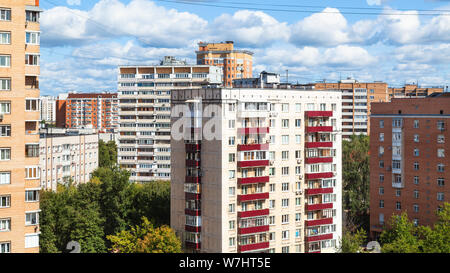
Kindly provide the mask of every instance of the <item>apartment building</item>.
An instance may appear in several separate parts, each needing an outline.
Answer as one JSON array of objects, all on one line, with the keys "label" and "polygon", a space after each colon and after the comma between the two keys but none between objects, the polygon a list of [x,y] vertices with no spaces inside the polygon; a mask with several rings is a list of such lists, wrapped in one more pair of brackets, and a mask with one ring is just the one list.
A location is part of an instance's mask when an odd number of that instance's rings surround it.
[{"label": "apartment building", "polygon": [[37,173],[40,179],[42,189],[56,191],[58,184],[66,184],[70,181],[75,185],[88,182],[91,178],[91,174],[98,166],[98,142],[99,136],[98,134],[68,131],[66,129],[54,128],[49,128],[45,129],[41,129],[40,146],[39,150],[40,168]]},{"label": "apartment building", "polygon": [[3,0],[0,5],[0,148],[0,253],[39,253],[39,196],[40,184],[35,170],[39,167],[39,121],[40,117],[39,106],[39,79],[40,27],[39,20],[40,14],[39,1],[31,0]]},{"label": "apartment building", "polygon": [[313,90],[340,90],[342,93],[342,129],[343,139],[348,140],[352,134],[358,135],[363,134],[368,136],[370,127],[369,118],[371,108],[370,106],[372,102],[382,102],[390,100],[387,83],[381,82],[366,83],[358,82],[357,80],[348,78],[348,79],[339,81],[335,83],[322,82],[298,85],[292,88],[309,88]]},{"label": "apartment building", "polygon": [[118,162],[121,167],[128,169],[131,173],[130,180],[136,182],[147,182],[157,180],[169,180],[171,175],[170,150],[170,117],[171,111],[170,102],[171,90],[183,88],[198,88],[204,85],[220,85],[222,81],[222,68],[206,65],[189,65],[185,62],[179,61],[169,56],[164,59],[159,65],[151,66],[120,66],[118,80],[119,115],[120,125],[119,131]]},{"label": "apartment building", "polygon": [[444,91],[444,87],[420,87],[416,84],[405,84],[405,86],[396,88],[397,87],[389,87],[389,97],[392,98],[423,98],[428,96],[434,93],[443,93]]},{"label": "apartment building", "polygon": [[186,252],[229,253],[250,253],[255,252],[286,253],[303,252],[314,253],[336,252],[342,232],[341,114],[341,91],[312,92],[305,90],[264,89],[248,88],[204,88],[189,90],[173,90],[171,96],[173,112],[172,120],[171,157],[172,170],[171,185],[171,225],[181,239]]},{"label": "apartment building", "polygon": [[253,52],[246,50],[238,50],[234,49],[234,42],[230,41],[223,43],[212,43],[200,42],[198,45],[200,50],[196,51],[197,57],[197,65],[212,65],[220,67],[223,69],[223,85],[227,87],[231,87],[234,79],[247,78],[252,78],[252,64]]},{"label": "apartment building", "polygon": [[118,99],[116,93],[82,93],[70,92],[67,94],[61,94],[58,99],[57,107],[58,111],[57,116],[57,125],[66,128],[94,128],[101,132],[114,132],[118,127]]},{"label": "apartment building", "polygon": [[404,99],[394,99],[389,103],[372,103],[370,143],[370,201],[370,231],[373,238],[378,236],[393,214],[398,215],[406,211],[410,219],[417,225],[432,225],[437,219],[435,214],[442,204],[450,201],[449,187],[450,175],[447,169],[450,165],[450,151],[448,143],[450,136],[449,130],[450,122],[450,93],[440,93],[433,97]]},{"label": "apartment building", "polygon": [[50,124],[55,125],[56,123],[56,105],[57,97],[51,96],[41,96],[40,99],[40,107],[41,111],[40,120],[45,122],[46,124]]}]

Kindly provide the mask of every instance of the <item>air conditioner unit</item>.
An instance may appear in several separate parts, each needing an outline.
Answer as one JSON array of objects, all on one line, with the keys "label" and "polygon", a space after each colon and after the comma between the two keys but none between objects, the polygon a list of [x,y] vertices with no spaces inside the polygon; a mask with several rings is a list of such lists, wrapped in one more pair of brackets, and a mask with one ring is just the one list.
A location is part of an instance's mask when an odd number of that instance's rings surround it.
[{"label": "air conditioner unit", "polygon": [[296,195],[302,195],[303,192],[300,190],[301,191],[296,191]]},{"label": "air conditioner unit", "polygon": [[299,164],[303,163],[302,162],[302,159],[298,159],[297,162]]},{"label": "air conditioner unit", "polygon": [[303,175],[299,175],[299,179],[303,179]]},{"label": "air conditioner unit", "polygon": [[274,161],[272,160],[268,162],[270,163],[269,164],[272,166],[274,163]]}]

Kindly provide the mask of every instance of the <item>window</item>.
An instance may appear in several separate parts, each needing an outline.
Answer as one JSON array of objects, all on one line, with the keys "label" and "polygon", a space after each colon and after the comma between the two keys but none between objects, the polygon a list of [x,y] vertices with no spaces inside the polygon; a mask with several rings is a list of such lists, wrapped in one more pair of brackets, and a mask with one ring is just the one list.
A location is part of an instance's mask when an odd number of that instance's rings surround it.
[{"label": "window", "polygon": [[230,153],[229,156],[229,162],[235,162],[235,153]]},{"label": "window", "polygon": [[230,221],[229,222],[229,229],[232,230],[235,228],[235,222],[236,221],[232,220]]},{"label": "window", "polygon": [[0,114],[10,114],[11,108],[11,103],[9,102],[0,102]]},{"label": "window", "polygon": [[289,222],[289,215],[287,214],[283,215],[282,216],[282,224],[288,224]]},{"label": "window", "polygon": [[0,161],[10,160],[11,158],[11,149],[9,148],[0,148]]},{"label": "window", "polygon": [[0,137],[7,137],[11,136],[11,126],[9,125],[0,125]]},{"label": "window", "polygon": [[383,146],[379,146],[379,156],[385,155],[384,154],[384,147]]},{"label": "window", "polygon": [[4,196],[0,196],[0,208],[8,208],[10,207],[11,197],[10,195],[2,195]]},{"label": "window", "polygon": [[40,33],[38,32],[26,32],[26,44],[39,45],[40,43]]},{"label": "window", "polygon": [[380,120],[379,122],[379,126],[380,128],[384,128],[384,120]]},{"label": "window", "polygon": [[26,99],[26,111],[39,111],[39,99]]},{"label": "window", "polygon": [[380,200],[379,203],[379,208],[384,208],[384,200]]},{"label": "window", "polygon": [[11,180],[11,173],[9,172],[0,172],[0,185],[9,184],[11,183],[10,178]]},{"label": "window", "polygon": [[438,192],[437,195],[437,200],[440,201],[444,201],[444,193],[442,192]]},{"label": "window", "polygon": [[399,197],[401,196],[401,190],[397,189],[396,192],[396,196]]},{"label": "window", "polygon": [[419,156],[420,152],[419,154],[419,150],[420,149],[416,148],[414,150],[414,154],[413,152],[414,156],[418,157],[416,156]]},{"label": "window", "polygon": [[296,144],[301,144],[301,135],[297,135],[295,136],[296,142]]},{"label": "window", "polygon": [[437,157],[441,158],[445,157],[445,153],[444,149],[437,149]]},{"label": "window", "polygon": [[296,213],[295,216],[295,220],[296,222],[300,222],[301,220],[301,213]]},{"label": "window", "polygon": [[289,128],[289,119],[282,119],[282,128]]},{"label": "window", "polygon": [[445,127],[444,121],[437,121],[437,129],[441,131],[443,131]]},{"label": "window", "polygon": [[289,175],[289,167],[282,167],[282,175]]},{"label": "window", "polygon": [[228,143],[230,146],[234,146],[235,144],[235,137],[229,137]]},{"label": "window", "polygon": [[296,103],[295,106],[295,112],[298,112],[296,113],[301,112],[301,104],[300,103]]},{"label": "window", "polygon": [[384,174],[380,174],[379,177],[379,179],[380,183],[384,182]]},{"label": "window", "polygon": [[25,151],[26,157],[39,157],[39,144],[26,144],[25,147]]},{"label": "window", "polygon": [[0,253],[10,253],[10,247],[11,247],[9,242],[0,242]]},{"label": "window", "polygon": [[2,9],[4,8],[0,9],[0,20],[3,21],[10,21],[11,19],[11,10],[9,9]]},{"label": "window", "polygon": [[320,111],[326,111],[326,104],[322,103],[320,105]]},{"label": "window", "polygon": [[396,208],[397,210],[401,210],[401,202],[396,202]]},{"label": "window", "polygon": [[26,190],[25,193],[25,201],[28,202],[35,202],[39,201],[39,190]]},{"label": "window", "polygon": [[4,219],[0,219],[0,232],[10,231],[11,229],[11,220],[10,218],[6,218]]},{"label": "window", "polygon": [[296,206],[300,206],[301,204],[301,199],[302,198],[298,197],[296,199],[295,197]]},{"label": "window", "polygon": [[414,184],[418,185],[419,183],[419,177],[418,176],[414,176]]},{"label": "window", "polygon": [[282,160],[288,160],[289,158],[289,151],[282,151]]},{"label": "window", "polygon": [[437,171],[440,172],[444,172],[445,166],[444,168],[444,164],[440,163],[437,165]]},{"label": "window", "polygon": [[229,237],[229,246],[232,247],[230,246],[235,246],[235,237],[231,237],[230,239]]},{"label": "window", "polygon": [[288,230],[284,230],[283,232],[282,230],[282,239],[289,239],[289,231]]},{"label": "window", "polygon": [[11,33],[9,32],[0,32],[0,44],[10,44],[11,42]]},{"label": "window", "polygon": [[230,196],[234,196],[235,194],[235,187],[229,187],[229,194]]},{"label": "window", "polygon": [[418,162],[414,162],[414,170],[419,170],[419,163]]},{"label": "window", "polygon": [[289,199],[282,199],[282,207],[285,208],[289,207]]},{"label": "window", "polygon": [[384,161],[382,160],[379,161],[379,166],[380,168],[384,168]]},{"label": "window", "polygon": [[437,143],[441,144],[445,143],[445,136],[443,135],[438,135],[437,138]]},{"label": "window", "polygon": [[27,9],[26,14],[26,21],[29,22],[39,22],[40,13],[35,11],[28,11]]},{"label": "window", "polygon": [[384,133],[380,133],[379,136],[379,141],[382,142],[384,141]]},{"label": "window", "polygon": [[235,204],[229,204],[229,212],[231,213],[235,212]]},{"label": "window", "polygon": [[301,119],[295,119],[295,127],[300,128],[301,126]]},{"label": "window", "polygon": [[282,112],[289,112],[289,104],[283,103],[282,106]]},{"label": "window", "polygon": [[416,199],[420,198],[419,197],[419,191],[418,190],[414,190],[413,193],[413,197]]},{"label": "window", "polygon": [[392,122],[393,122],[392,125],[393,127],[397,127],[397,128],[402,126],[402,119],[393,119]]},{"label": "window", "polygon": [[235,170],[229,170],[229,179],[231,179],[235,178]]},{"label": "window", "polygon": [[26,54],[25,57],[25,64],[28,65],[39,66],[39,62],[40,56],[39,54]]},{"label": "window", "polygon": [[289,246],[285,246],[283,247],[282,248],[282,253],[289,253]]},{"label": "window", "polygon": [[379,189],[379,195],[383,195],[384,193],[384,189],[385,188],[381,187]]},{"label": "window", "polygon": [[283,135],[282,138],[282,144],[287,145],[285,144],[289,144],[289,135]]},{"label": "window", "polygon": [[11,56],[9,55],[0,55],[0,67],[10,67],[11,63]]},{"label": "window", "polygon": [[414,142],[419,142],[419,136],[420,135],[416,134],[414,136]]},{"label": "window", "polygon": [[276,125],[276,120],[274,119],[270,119],[269,122],[269,126],[270,128],[274,128]]},{"label": "window", "polygon": [[269,168],[269,176],[274,176],[275,174],[275,168],[271,167],[273,168]]},{"label": "window", "polygon": [[11,90],[11,79],[9,78],[0,78],[0,91],[7,91]]},{"label": "window", "polygon": [[419,212],[419,205],[418,204],[414,204],[413,207],[413,211],[417,213]]},{"label": "window", "polygon": [[445,184],[445,179],[443,178],[438,178],[437,180],[437,184],[439,187],[443,187]]},{"label": "window", "polygon": [[282,183],[282,191],[285,192],[289,191],[289,183]]},{"label": "window", "polygon": [[414,120],[414,126],[412,127],[416,128],[419,128],[419,120]]},{"label": "window", "polygon": [[235,120],[229,120],[228,124],[228,128],[230,129],[234,129],[235,127]]}]

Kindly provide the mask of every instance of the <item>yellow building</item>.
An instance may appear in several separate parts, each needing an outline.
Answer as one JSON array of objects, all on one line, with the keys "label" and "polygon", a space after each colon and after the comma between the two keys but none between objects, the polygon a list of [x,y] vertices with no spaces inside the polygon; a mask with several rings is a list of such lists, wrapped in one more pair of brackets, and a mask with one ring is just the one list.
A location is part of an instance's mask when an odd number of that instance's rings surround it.
[{"label": "yellow building", "polygon": [[233,79],[248,78],[252,78],[252,57],[254,53],[246,50],[235,50],[233,41],[228,41],[224,43],[209,43],[199,42],[199,51],[196,51],[197,57],[197,64],[202,65],[213,65],[223,67],[223,84],[228,87],[231,87]]},{"label": "yellow building", "polygon": [[40,72],[39,62],[40,54],[40,30],[39,19],[40,15],[39,0],[2,0],[0,4],[0,161],[0,253],[8,252],[19,253],[34,253],[39,252],[39,192],[40,188],[39,169],[39,133],[38,129],[40,115],[39,106],[39,89],[38,80]]}]

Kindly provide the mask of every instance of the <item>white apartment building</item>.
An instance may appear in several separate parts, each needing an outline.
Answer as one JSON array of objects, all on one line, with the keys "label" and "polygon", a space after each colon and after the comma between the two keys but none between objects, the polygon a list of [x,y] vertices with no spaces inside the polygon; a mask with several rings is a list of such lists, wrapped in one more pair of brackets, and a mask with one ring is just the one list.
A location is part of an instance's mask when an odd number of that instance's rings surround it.
[{"label": "white apartment building", "polygon": [[71,180],[76,185],[83,183],[87,183],[91,178],[91,174],[98,166],[98,134],[72,134],[63,129],[55,128],[41,129],[40,148],[39,146],[40,167],[36,166],[37,170],[35,170],[36,174],[40,176],[42,190],[43,189],[56,191],[58,184],[66,183]]},{"label": "white apartment building", "polygon": [[158,66],[120,66],[118,80],[119,115],[120,125],[119,129],[118,162],[121,167],[128,169],[131,173],[130,180],[136,182],[147,182],[157,180],[169,180],[171,172],[170,159],[170,117],[171,111],[170,102],[171,90],[183,88],[198,88],[205,85],[219,85],[222,81],[222,68],[208,65],[191,65],[167,57]]},{"label": "white apartment building", "polygon": [[342,234],[342,122],[342,92],[332,90],[317,92],[295,89],[206,88],[190,90],[173,90],[171,96],[173,110],[171,148],[171,227],[175,229],[187,252],[232,253],[268,252],[272,253],[335,252]]},{"label": "white apartment building", "polygon": [[40,116],[41,121],[45,121],[46,123],[55,124],[56,120],[56,105],[57,97],[51,96],[42,96],[41,95],[40,100],[41,118]]}]

